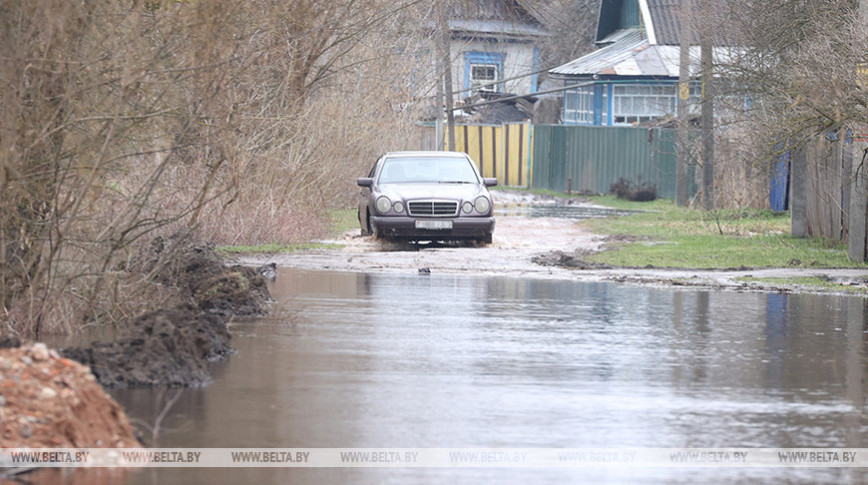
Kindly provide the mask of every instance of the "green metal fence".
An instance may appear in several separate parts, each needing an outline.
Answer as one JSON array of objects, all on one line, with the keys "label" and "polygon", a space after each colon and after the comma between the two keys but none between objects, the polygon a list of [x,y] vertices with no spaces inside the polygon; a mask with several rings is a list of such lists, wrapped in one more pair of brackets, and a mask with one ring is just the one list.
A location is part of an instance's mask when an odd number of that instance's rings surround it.
[{"label": "green metal fence", "polygon": [[[662,128],[576,126],[554,125],[535,125],[534,130],[532,187],[566,192],[569,184],[573,191],[585,191],[595,193],[608,193],[611,185],[623,177],[634,183],[641,181],[656,185],[659,198],[675,198],[675,130]],[[696,193],[692,165],[689,176],[689,193]]]}]

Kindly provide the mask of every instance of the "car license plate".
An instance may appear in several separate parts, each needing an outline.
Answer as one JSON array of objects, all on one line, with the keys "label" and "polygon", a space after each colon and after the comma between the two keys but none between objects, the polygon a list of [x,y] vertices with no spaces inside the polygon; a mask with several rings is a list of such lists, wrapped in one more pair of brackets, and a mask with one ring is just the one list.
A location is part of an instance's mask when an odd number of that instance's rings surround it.
[{"label": "car license plate", "polygon": [[451,220],[446,220],[442,221],[438,220],[416,220],[415,225],[416,229],[439,230],[452,230],[453,225]]}]

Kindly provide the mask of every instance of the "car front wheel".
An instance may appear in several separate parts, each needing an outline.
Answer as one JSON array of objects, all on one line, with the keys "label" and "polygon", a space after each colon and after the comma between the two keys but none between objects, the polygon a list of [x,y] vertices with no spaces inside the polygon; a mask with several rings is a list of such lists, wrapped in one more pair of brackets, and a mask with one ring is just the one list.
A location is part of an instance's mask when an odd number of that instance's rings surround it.
[{"label": "car front wheel", "polygon": [[369,232],[376,240],[383,239],[383,236],[375,224],[370,221],[370,217],[368,217],[368,224]]},{"label": "car front wheel", "polygon": [[358,217],[360,225],[361,231],[360,229],[361,236],[371,236],[372,232],[370,225],[370,218],[366,211],[364,219],[362,216],[360,211]]}]

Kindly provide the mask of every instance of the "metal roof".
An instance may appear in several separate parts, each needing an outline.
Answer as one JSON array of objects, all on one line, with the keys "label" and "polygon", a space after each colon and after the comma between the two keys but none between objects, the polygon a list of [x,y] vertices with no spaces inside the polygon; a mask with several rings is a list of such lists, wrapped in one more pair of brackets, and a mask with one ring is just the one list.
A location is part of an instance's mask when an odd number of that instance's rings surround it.
[{"label": "metal roof", "polygon": [[639,59],[647,60],[647,55],[639,55],[650,47],[648,39],[643,36],[639,29],[632,29],[619,34],[618,42],[609,45],[575,60],[551,70],[553,74],[572,75],[660,75],[669,76],[668,71],[661,69],[660,63],[648,62],[640,65]]},{"label": "metal roof", "polygon": [[679,0],[646,0],[654,31],[656,43],[658,45],[678,45],[680,42],[679,25],[680,21],[679,16]]},{"label": "metal roof", "polygon": [[[621,37],[617,43],[612,44],[551,70],[552,74],[570,76],[637,76],[678,78],[679,74],[680,49],[679,45],[651,45],[640,31],[636,30]],[[690,76],[699,75],[700,63],[700,46],[690,46]],[[715,46],[713,55],[717,62],[724,62],[732,56],[738,55],[740,50]]]}]

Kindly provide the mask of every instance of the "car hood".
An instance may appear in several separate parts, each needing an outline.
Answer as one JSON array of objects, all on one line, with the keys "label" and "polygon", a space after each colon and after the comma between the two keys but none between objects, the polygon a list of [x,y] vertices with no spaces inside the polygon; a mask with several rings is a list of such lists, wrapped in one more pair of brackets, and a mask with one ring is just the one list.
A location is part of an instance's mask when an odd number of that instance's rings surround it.
[{"label": "car hood", "polygon": [[480,195],[489,195],[485,187],[479,184],[457,184],[434,183],[430,184],[383,184],[378,186],[379,192],[393,200],[403,199],[405,201],[423,199],[452,199],[464,201],[473,199]]}]

